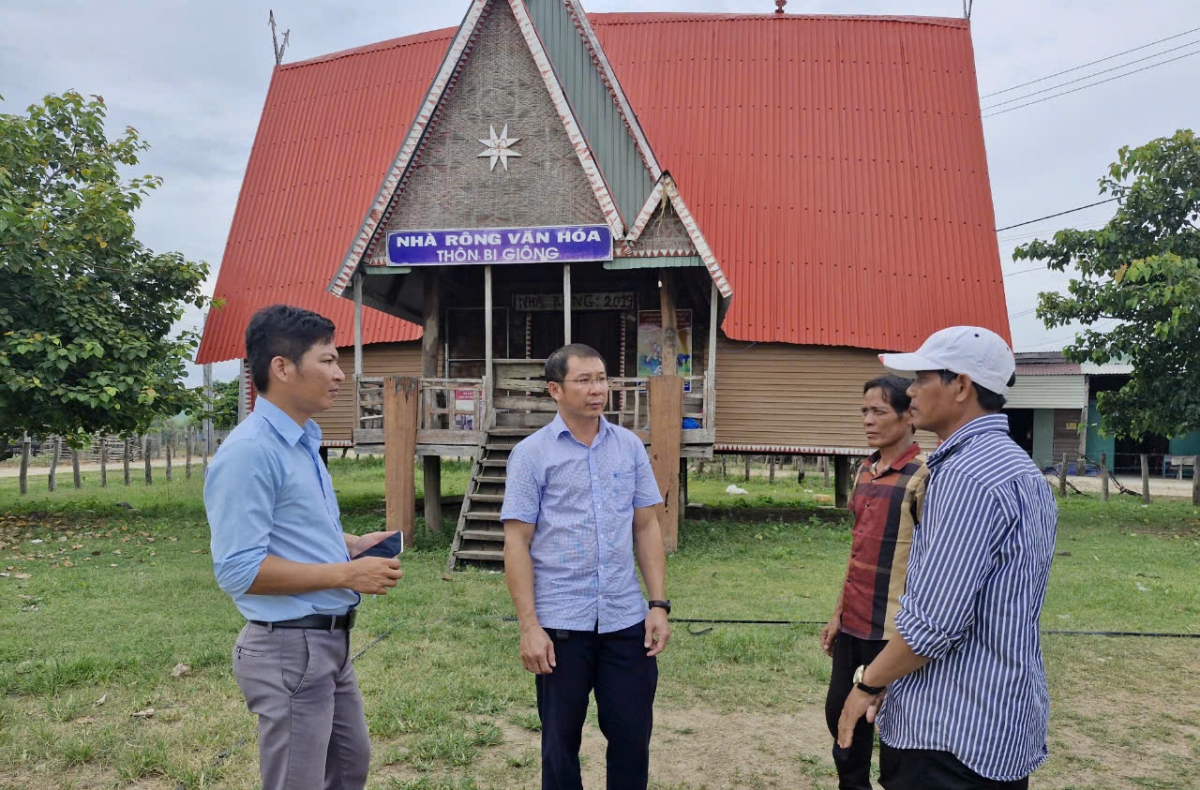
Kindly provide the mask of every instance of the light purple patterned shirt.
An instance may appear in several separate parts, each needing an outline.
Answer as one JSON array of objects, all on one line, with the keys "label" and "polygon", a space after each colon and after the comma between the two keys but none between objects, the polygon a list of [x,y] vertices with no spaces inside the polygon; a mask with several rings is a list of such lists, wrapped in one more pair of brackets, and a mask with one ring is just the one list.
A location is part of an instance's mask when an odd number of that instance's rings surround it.
[{"label": "light purple patterned shirt", "polygon": [[649,612],[636,573],[633,540],[633,510],[662,503],[644,444],[633,432],[601,419],[601,429],[590,448],[573,437],[560,415],[548,425],[524,440],[510,454],[501,520],[518,520],[536,525],[530,549],[534,573],[535,608],[542,628],[610,633],[630,627],[644,620]]}]

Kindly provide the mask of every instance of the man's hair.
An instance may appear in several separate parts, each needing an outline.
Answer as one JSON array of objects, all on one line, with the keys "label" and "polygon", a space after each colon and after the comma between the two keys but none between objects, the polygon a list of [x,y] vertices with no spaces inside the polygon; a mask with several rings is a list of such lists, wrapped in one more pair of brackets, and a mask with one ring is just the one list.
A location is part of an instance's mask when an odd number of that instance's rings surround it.
[{"label": "man's hair", "polygon": [[245,334],[246,353],[254,386],[260,392],[266,393],[270,380],[270,362],[279,355],[299,366],[305,353],[316,344],[332,342],[335,332],[335,326],[332,321],[314,312],[288,305],[274,305],[259,310],[252,316]]},{"label": "man's hair", "polygon": [[590,346],[578,343],[574,343],[562,347],[552,353],[546,361],[544,369],[544,376],[547,381],[563,382],[568,372],[570,358],[595,359],[605,362],[601,354]]},{"label": "man's hair", "polygon": [[[1000,412],[1007,403],[1006,397],[981,386],[972,380],[973,387],[976,391],[981,408],[989,412]],[[946,370],[940,370],[939,374],[943,384],[950,384],[957,378],[959,374]],[[1015,384],[1016,377],[1013,373],[1006,386],[1010,387]]]},{"label": "man's hair", "polygon": [[880,389],[884,401],[893,408],[897,415],[904,416],[911,406],[911,399],[906,392],[912,384],[912,380],[893,375],[886,375],[867,381],[863,388],[864,396],[872,389]]}]

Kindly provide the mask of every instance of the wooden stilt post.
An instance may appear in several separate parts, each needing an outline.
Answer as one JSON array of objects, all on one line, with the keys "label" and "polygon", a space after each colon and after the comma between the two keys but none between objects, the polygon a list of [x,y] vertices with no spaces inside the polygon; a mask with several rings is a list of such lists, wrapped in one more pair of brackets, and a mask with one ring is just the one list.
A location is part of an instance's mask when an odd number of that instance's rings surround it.
[{"label": "wooden stilt post", "polygon": [[564,301],[563,305],[564,315],[564,345],[568,345],[572,343],[572,299],[571,264],[564,264],[563,273],[563,285]]},{"label": "wooden stilt post", "polygon": [[1105,502],[1109,501],[1110,492],[1109,491],[1110,484],[1106,453],[1101,453],[1099,461],[1100,465],[1101,485],[1101,499]]},{"label": "wooden stilt post", "polygon": [[406,546],[410,546],[414,532],[415,510],[415,475],[416,441],[418,425],[420,380],[416,378],[391,376],[384,379],[383,396],[386,496],[386,529],[402,531]]},{"label": "wooden stilt post", "polygon": [[131,485],[131,465],[132,439],[128,437],[124,441],[123,471],[124,485],[127,487]]},{"label": "wooden stilt post", "polygon": [[839,455],[834,457],[835,497],[835,505],[838,509],[848,507],[850,470],[849,456]]},{"label": "wooden stilt post", "polygon": [[[438,378],[438,357],[440,342],[440,284],[435,269],[426,269],[424,286],[422,354],[422,376],[427,379]],[[441,532],[443,515],[441,500],[441,457],[437,455],[425,455],[423,461],[424,518],[427,529],[433,532]],[[455,426],[438,424],[426,427],[437,428],[451,428]],[[433,390],[426,392],[425,398],[438,397]]]},{"label": "wooden stilt post", "polygon": [[150,438],[149,434],[144,434],[142,438],[142,451],[144,470],[145,485],[149,486],[153,484],[152,475],[152,462],[150,450],[151,450]]},{"label": "wooden stilt post", "polygon": [[677,373],[678,336],[676,310],[672,282],[672,274],[670,269],[659,269],[660,287],[660,300],[662,331],[662,366],[661,371],[663,376],[673,376]]},{"label": "wooden stilt post", "polygon": [[680,491],[679,495],[680,515],[679,520],[681,523],[686,515],[686,511],[688,500],[688,484],[689,466],[687,457],[681,457],[679,463],[679,487]]},{"label": "wooden stilt post", "polygon": [[21,443],[21,456],[19,472],[19,493],[23,496],[28,493],[28,473],[30,461],[31,449],[31,438],[27,432],[23,432]]},{"label": "wooden stilt post", "polygon": [[82,488],[79,452],[75,447],[71,447],[70,452],[72,468],[73,486],[77,490]]},{"label": "wooden stilt post", "polygon": [[493,291],[492,265],[484,265],[484,303],[485,339],[485,371],[483,415],[482,425],[476,426],[476,430],[485,431],[491,427],[492,411],[492,401],[494,388],[493,363]]},{"label": "wooden stilt post", "polygon": [[1140,457],[1143,493],[1143,502],[1147,505],[1151,503],[1149,465],[1149,458],[1148,454],[1142,453]]},{"label": "wooden stilt post", "polygon": [[681,516],[679,467],[682,435],[682,417],[683,379],[676,376],[654,376],[649,379],[651,463],[663,500],[660,523],[662,530],[665,549],[670,553],[678,548],[679,521]]},{"label": "wooden stilt post", "polygon": [[101,488],[107,488],[107,472],[108,450],[106,438],[102,433],[99,440],[100,479]]}]

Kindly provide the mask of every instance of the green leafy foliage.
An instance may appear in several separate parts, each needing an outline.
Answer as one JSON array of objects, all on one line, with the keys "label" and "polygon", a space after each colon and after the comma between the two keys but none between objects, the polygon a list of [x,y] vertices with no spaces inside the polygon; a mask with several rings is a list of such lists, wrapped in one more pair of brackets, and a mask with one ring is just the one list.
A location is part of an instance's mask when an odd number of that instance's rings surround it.
[{"label": "green leafy foliage", "polygon": [[10,438],[25,430],[38,435],[58,434],[77,441],[91,432],[127,433],[146,428],[156,416],[174,414],[195,405],[195,394],[183,385],[183,374],[198,340],[192,332],[173,338],[170,332],[188,304],[202,307],[207,303],[200,290],[209,269],[206,263],[188,261],[178,252],[154,253],[136,239],[132,214],[161,182],[156,176],[125,177],[148,146],[131,127],[112,140],[105,133],[106,110],[101,97],[86,98],[72,91],[30,106],[26,115],[0,114],[0,295],[0,437]]},{"label": "green leafy foliage", "polygon": [[194,392],[199,406],[188,415],[188,425],[199,428],[206,416],[210,416],[215,430],[229,430],[236,427],[238,418],[239,381],[234,379],[227,382],[215,382],[213,386],[211,414],[206,415],[203,408],[206,398],[203,387],[195,388]]},{"label": "green leafy foliage", "polygon": [[[1140,437],[1148,432],[1172,437],[1200,429],[1200,280],[1200,138],[1188,129],[1156,140],[1137,148],[1124,147],[1100,183],[1100,192],[1117,198],[1119,207],[1113,219],[1101,230],[1060,230],[1051,241],[1036,240],[1015,250],[1014,260],[1043,260],[1051,270],[1062,271],[1074,264],[1080,276],[1070,282],[1067,294],[1041,293],[1038,315],[1049,329],[1077,322],[1088,326],[1064,352],[1070,359],[1101,364],[1126,359],[1134,368],[1129,381],[1120,391],[1098,394],[1104,430],[1118,436]],[[1095,323],[1109,318],[1118,322],[1115,328],[1104,332]]]}]

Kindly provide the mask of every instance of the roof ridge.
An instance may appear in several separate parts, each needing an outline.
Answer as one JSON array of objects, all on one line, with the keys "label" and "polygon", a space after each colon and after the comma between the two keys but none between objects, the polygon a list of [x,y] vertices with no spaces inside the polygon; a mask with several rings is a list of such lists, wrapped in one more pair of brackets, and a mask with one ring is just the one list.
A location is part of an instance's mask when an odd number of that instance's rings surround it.
[{"label": "roof ridge", "polygon": [[[965,19],[911,15],[763,14],[743,14],[724,12],[703,13],[691,12],[584,12],[588,20],[607,26],[647,24],[666,22],[747,21],[773,20],[783,22],[808,21],[839,21],[892,22],[929,25],[965,29],[970,27],[969,21]],[[454,38],[457,28],[448,27],[406,35],[320,55],[296,62],[281,64],[278,70],[289,70],[359,55],[442,40],[449,41]]]},{"label": "roof ridge", "polygon": [[782,22],[789,21],[840,21],[863,22],[895,22],[967,29],[971,26],[969,20],[951,17],[939,17],[914,15],[824,14],[777,14],[773,13],[743,14],[727,12],[682,12],[656,11],[652,12],[604,12],[588,13],[589,17],[604,24],[628,24],[651,23],[661,21],[681,22],[730,21],[755,21],[770,20]]}]

